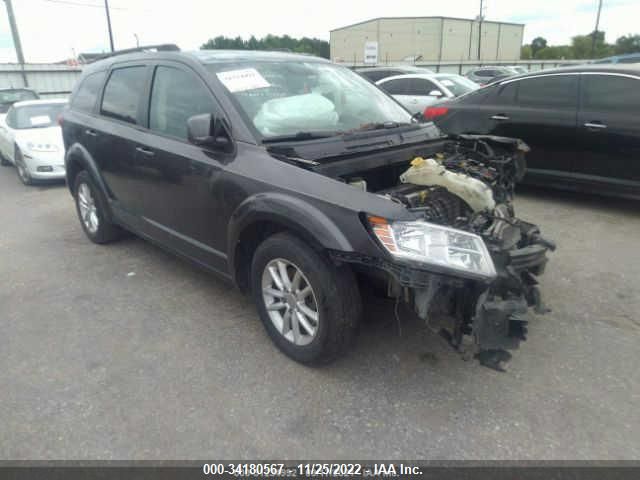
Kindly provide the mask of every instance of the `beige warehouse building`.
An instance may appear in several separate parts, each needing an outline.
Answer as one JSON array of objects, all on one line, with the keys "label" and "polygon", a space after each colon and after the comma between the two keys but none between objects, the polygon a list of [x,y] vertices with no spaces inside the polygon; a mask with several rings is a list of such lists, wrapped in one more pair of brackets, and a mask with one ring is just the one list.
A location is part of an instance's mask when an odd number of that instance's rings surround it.
[{"label": "beige warehouse building", "polygon": [[[374,19],[336,29],[330,32],[330,53],[332,61],[358,64],[365,63],[381,63],[414,61],[455,61],[478,60],[478,40],[480,36],[480,60],[486,61],[500,60],[504,61],[519,60],[524,28],[524,24],[487,21],[481,23],[476,20],[442,17],[414,17],[388,18]],[[365,62],[365,45],[367,52],[367,58]]]}]

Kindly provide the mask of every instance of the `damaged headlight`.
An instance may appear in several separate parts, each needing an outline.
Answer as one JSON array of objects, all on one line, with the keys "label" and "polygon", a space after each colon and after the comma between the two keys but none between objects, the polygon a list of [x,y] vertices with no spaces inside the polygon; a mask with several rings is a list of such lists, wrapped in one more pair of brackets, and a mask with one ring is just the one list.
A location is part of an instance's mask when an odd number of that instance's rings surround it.
[{"label": "damaged headlight", "polygon": [[465,276],[478,277],[486,279],[492,279],[496,277],[496,273],[493,262],[484,242],[480,236],[468,232],[421,221],[399,222],[388,222],[385,218],[369,216],[368,221],[374,234],[387,251],[396,258],[413,260],[436,267],[453,270]]}]

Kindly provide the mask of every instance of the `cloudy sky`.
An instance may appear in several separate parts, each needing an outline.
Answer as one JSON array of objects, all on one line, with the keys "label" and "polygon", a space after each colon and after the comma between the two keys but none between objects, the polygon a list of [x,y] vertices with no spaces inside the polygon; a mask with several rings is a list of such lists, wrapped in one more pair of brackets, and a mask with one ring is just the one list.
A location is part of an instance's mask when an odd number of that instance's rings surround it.
[{"label": "cloudy sky", "polygon": [[[136,46],[135,33],[143,44],[176,42],[182,49],[196,49],[209,38],[219,35],[248,37],[252,34],[259,37],[269,34],[300,36],[314,36],[328,40],[331,29],[372,18],[386,16],[450,16],[472,18],[478,14],[480,0],[450,0],[446,1],[404,0],[389,2],[365,0],[271,0],[267,1],[173,0],[109,0],[116,49]],[[12,0],[27,62],[51,62],[71,57],[74,53],[109,50],[103,0]],[[543,36],[552,44],[568,43],[572,36],[593,31],[598,0],[487,0],[486,19],[525,23],[525,43],[537,36]],[[608,41],[614,41],[619,36],[630,33],[640,33],[638,19],[640,0],[605,0],[599,29],[606,31]],[[0,2],[0,62],[16,61],[3,2]]]}]

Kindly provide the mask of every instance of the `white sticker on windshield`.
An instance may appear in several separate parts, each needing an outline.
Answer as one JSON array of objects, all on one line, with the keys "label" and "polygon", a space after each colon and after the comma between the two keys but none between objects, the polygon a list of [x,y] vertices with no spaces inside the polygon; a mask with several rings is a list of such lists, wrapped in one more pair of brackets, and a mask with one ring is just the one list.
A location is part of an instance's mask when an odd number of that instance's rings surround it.
[{"label": "white sticker on windshield", "polygon": [[51,120],[49,116],[45,115],[39,115],[41,116],[36,116],[30,117],[30,122],[32,126],[36,126],[45,125],[51,123]]},{"label": "white sticker on windshield", "polygon": [[254,68],[248,68],[246,69],[234,70],[217,73],[217,76],[230,92],[239,92],[243,91],[269,87],[270,85],[266,79]]},{"label": "white sticker on windshield", "polygon": [[445,79],[442,79],[441,81],[442,85],[446,86],[447,87],[455,86],[455,83],[453,81]]}]

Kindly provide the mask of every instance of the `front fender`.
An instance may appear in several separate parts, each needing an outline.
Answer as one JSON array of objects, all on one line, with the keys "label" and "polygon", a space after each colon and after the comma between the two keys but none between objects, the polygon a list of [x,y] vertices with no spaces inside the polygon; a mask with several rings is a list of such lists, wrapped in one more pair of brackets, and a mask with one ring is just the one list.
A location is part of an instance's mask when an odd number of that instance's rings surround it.
[{"label": "front fender", "polygon": [[250,226],[260,222],[270,222],[279,224],[299,234],[306,239],[311,239],[323,248],[341,251],[350,252],[354,250],[352,245],[340,229],[325,213],[302,198],[274,192],[275,193],[261,193],[249,197],[236,208],[230,219],[227,237],[228,256],[230,266],[235,264],[236,247],[243,231]]}]

